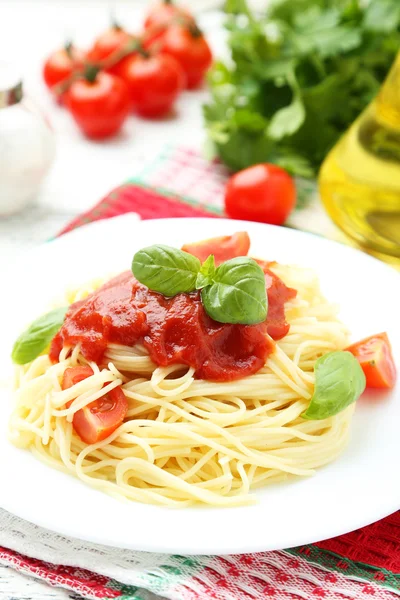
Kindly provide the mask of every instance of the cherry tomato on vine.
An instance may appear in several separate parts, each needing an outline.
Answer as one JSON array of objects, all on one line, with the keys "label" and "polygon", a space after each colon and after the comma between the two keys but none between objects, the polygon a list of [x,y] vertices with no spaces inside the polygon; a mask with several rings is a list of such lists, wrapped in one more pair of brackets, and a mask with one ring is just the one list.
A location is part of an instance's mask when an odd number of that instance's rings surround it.
[{"label": "cherry tomato on vine", "polygon": [[126,58],[123,65],[119,71],[119,75],[126,83],[129,91],[131,106],[136,113],[149,118],[162,117],[170,111],[176,99],[185,85],[185,76],[178,62],[170,56],[159,54],[153,56],[143,53]]},{"label": "cherry tomato on vine", "polygon": [[118,77],[92,67],[86,71],[85,78],[74,81],[65,96],[65,102],[73,117],[80,128],[87,137],[95,139],[102,139],[113,135],[119,131],[130,111],[130,101],[129,94],[126,84]]},{"label": "cherry tomato on vine", "polygon": [[147,29],[158,27],[168,27],[172,22],[174,18],[181,17],[185,19],[193,20],[192,15],[185,9],[177,5],[171,0],[163,0],[163,1],[152,6],[145,20],[144,27]]},{"label": "cherry tomato on vine", "polygon": [[191,89],[195,88],[201,84],[207,71],[210,67],[212,63],[212,52],[203,34],[195,24],[191,24],[181,25],[177,24],[170,27],[163,36],[161,50],[164,53],[174,57],[181,65],[185,73],[187,81],[187,87]]},{"label": "cherry tomato on vine", "polygon": [[69,78],[74,70],[82,70],[85,56],[83,52],[70,43],[63,48],[56,51],[49,56],[44,65],[43,70],[43,78],[48,88],[51,90],[57,85]]},{"label": "cherry tomato on vine", "polygon": [[[126,47],[133,38],[134,37],[118,25],[113,25],[112,27],[101,34],[95,41],[92,47],[87,54],[87,60],[92,63],[96,64],[103,61],[119,50],[121,50]],[[114,74],[118,74],[119,63],[111,67],[107,68],[107,71]]]},{"label": "cherry tomato on vine", "polygon": [[227,215],[231,218],[263,222],[271,224],[280,225],[286,220],[296,203],[296,188],[293,180],[287,172],[277,165],[265,163],[253,166],[238,172],[229,179],[225,189],[225,207]]},{"label": "cherry tomato on vine", "polygon": [[156,48],[161,42],[167,29],[178,22],[194,23],[194,18],[189,11],[177,5],[171,0],[163,0],[151,8],[147,16],[144,24],[145,30],[142,40],[143,46],[146,49]]}]

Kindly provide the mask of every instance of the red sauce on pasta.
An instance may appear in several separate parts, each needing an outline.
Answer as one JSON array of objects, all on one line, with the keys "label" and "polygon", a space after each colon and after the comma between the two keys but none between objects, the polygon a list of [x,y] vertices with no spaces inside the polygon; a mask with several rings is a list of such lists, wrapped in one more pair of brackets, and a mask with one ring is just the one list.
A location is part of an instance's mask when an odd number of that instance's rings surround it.
[{"label": "red sauce on pasta", "polygon": [[50,358],[56,363],[63,347],[73,347],[80,343],[82,355],[100,364],[108,344],[113,343],[132,346],[139,341],[143,342],[153,361],[158,365],[184,364],[195,368],[196,377],[216,381],[236,380],[255,373],[264,365],[267,358],[274,348],[273,339],[280,339],[287,334],[289,327],[285,320],[284,303],[296,295],[296,291],[288,287],[268,269],[268,263],[260,263],[265,273],[269,307],[267,321],[256,325],[238,325],[217,323],[205,313],[198,291],[169,298],[150,290],[135,279],[130,271],[125,272],[109,281],[85,299],[71,305],[61,329],[51,343]]}]

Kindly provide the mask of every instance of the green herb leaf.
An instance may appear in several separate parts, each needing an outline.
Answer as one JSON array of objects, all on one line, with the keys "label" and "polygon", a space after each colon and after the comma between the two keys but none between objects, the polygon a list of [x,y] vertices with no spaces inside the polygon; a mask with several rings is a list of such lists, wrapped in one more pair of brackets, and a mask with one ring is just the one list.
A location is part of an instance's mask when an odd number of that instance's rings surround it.
[{"label": "green herb leaf", "polygon": [[225,12],[233,14],[245,14],[249,16],[251,16],[251,14],[248,8],[246,0],[226,0],[224,7]]},{"label": "green herb leaf", "polygon": [[52,339],[62,326],[68,307],[61,307],[53,310],[38,318],[19,336],[14,345],[11,356],[14,363],[22,365],[31,362],[44,351]]},{"label": "green herb leaf", "polygon": [[[262,162],[273,162],[287,167],[293,175],[314,176],[327,153],[376,94],[397,54],[400,43],[400,0],[278,0],[268,3],[267,11],[260,11],[253,17],[246,0],[226,0],[228,39],[230,58],[224,63],[218,62],[209,75],[211,98],[204,110],[207,131],[221,160],[235,171]],[[294,72],[296,76],[296,85],[290,80]]]},{"label": "green herb leaf", "polygon": [[271,60],[263,66],[262,64],[262,69],[260,71],[260,76],[266,80],[271,79],[275,79],[279,77],[285,78],[294,71],[295,61],[291,58],[280,58],[282,59]]},{"label": "green herb leaf", "polygon": [[379,3],[375,2],[370,3],[367,8],[364,20],[364,25],[367,30],[382,32],[390,32],[399,27],[400,21],[400,4],[391,0],[380,0]]},{"label": "green herb leaf", "polygon": [[[315,172],[307,158],[297,154],[287,151],[289,152],[282,152],[281,155],[277,153],[274,162],[286,170],[291,173],[295,173],[300,177],[311,179],[315,174]],[[301,191],[300,186],[303,184],[309,184],[313,182],[302,181],[296,181],[297,195],[299,201]],[[305,198],[303,193],[304,202],[296,201],[296,208],[304,206],[306,201],[310,202],[310,197]]]},{"label": "green herb leaf", "polygon": [[174,296],[180,293],[188,293],[196,290],[196,281],[201,265],[199,259],[190,254],[176,248],[164,245],[153,245],[140,250],[134,256],[132,264],[132,271],[136,279],[150,289],[160,293],[166,296]]},{"label": "green herb leaf", "polygon": [[334,29],[321,32],[316,32],[313,42],[320,53],[322,58],[327,58],[347,52],[349,52],[360,46],[362,41],[361,32],[359,29],[346,26],[341,26]]},{"label": "green herb leaf", "polygon": [[366,383],[365,375],[358,361],[350,352],[344,351],[336,351],[324,355],[317,360],[314,368],[315,376],[315,386],[314,393],[309,406],[306,411],[302,414],[302,418],[313,420],[325,419],[339,413],[358,399],[365,389]]},{"label": "green herb leaf", "polygon": [[300,91],[294,72],[288,74],[288,83],[291,87],[293,92],[293,98],[291,104],[277,111],[271,120],[268,129],[268,133],[271,138],[275,140],[279,140],[286,136],[290,136],[299,130],[305,119],[305,108],[302,100]]},{"label": "green herb leaf", "polygon": [[221,264],[215,271],[213,284],[204,288],[201,293],[202,301],[207,314],[216,321],[224,323],[243,324],[255,324],[266,320],[268,306],[264,274],[261,268],[253,259],[246,257],[238,257]]},{"label": "green herb leaf", "polygon": [[213,284],[216,270],[214,255],[210,255],[206,260],[201,267],[196,280],[196,289],[201,289],[207,286]]}]

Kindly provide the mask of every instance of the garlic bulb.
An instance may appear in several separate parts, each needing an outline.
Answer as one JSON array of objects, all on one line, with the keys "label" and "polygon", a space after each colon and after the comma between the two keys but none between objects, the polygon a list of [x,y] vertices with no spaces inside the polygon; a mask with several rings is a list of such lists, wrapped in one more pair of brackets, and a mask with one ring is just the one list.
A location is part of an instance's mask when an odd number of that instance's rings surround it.
[{"label": "garlic bulb", "polygon": [[22,83],[9,66],[0,63],[0,216],[8,215],[17,212],[35,199],[41,183],[53,160],[55,152],[55,144],[54,135],[49,125],[30,100],[23,96]]}]

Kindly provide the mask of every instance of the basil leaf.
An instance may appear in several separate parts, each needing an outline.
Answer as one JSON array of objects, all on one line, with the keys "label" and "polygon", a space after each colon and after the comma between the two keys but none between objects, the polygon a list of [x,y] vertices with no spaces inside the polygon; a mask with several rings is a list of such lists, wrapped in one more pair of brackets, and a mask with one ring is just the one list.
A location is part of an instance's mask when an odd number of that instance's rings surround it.
[{"label": "basil leaf", "polygon": [[164,245],[153,245],[140,250],[134,255],[132,265],[132,271],[136,279],[150,289],[166,296],[174,296],[180,293],[188,293],[196,290],[196,280],[201,264],[199,259],[190,254],[176,248]]},{"label": "basil leaf", "polygon": [[19,336],[14,345],[11,356],[14,363],[22,365],[30,362],[36,358],[48,345],[52,339],[62,326],[68,307],[61,307],[53,310],[38,318]]},{"label": "basil leaf", "polygon": [[266,320],[268,306],[264,274],[261,268],[253,259],[246,257],[238,257],[221,264],[215,271],[213,284],[204,288],[201,294],[204,307],[208,315],[215,320],[223,323],[242,324],[255,324]]},{"label": "basil leaf", "polygon": [[302,418],[313,420],[325,419],[339,413],[358,399],[365,389],[366,381],[364,373],[358,361],[350,352],[344,351],[336,351],[324,355],[317,360],[314,368],[315,376],[315,384],[314,393],[309,406],[306,411],[302,414]]},{"label": "basil leaf", "polygon": [[196,289],[201,289],[208,285],[212,284],[214,280],[216,270],[215,263],[214,255],[210,255],[202,265],[196,279]]}]

